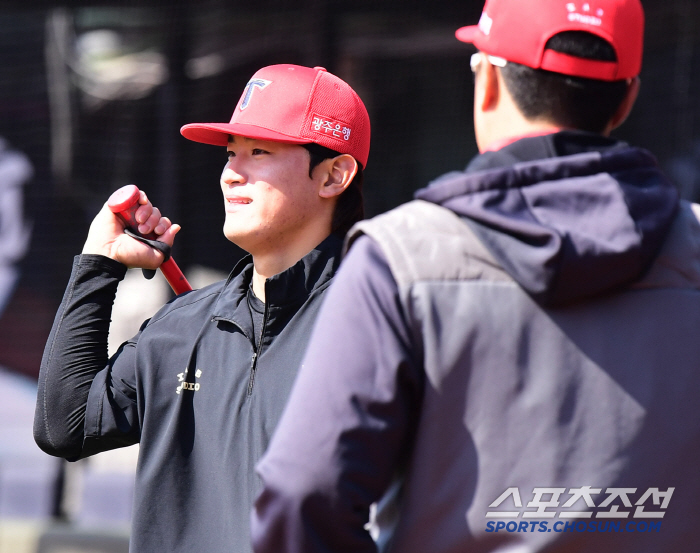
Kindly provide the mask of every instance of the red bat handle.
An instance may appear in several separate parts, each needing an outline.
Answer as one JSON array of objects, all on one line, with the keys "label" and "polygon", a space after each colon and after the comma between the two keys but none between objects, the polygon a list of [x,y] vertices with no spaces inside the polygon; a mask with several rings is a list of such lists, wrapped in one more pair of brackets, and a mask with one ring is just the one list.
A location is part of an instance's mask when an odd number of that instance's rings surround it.
[{"label": "red bat handle", "polygon": [[[114,192],[110,197],[108,201],[108,205],[111,211],[120,218],[125,225],[133,232],[142,236],[147,239],[156,240],[157,236],[154,232],[144,236],[138,232],[138,223],[135,218],[135,213],[139,205],[140,191],[135,185],[131,184],[123,187]],[[168,260],[161,264],[160,269],[168,282],[177,295],[193,290],[179,267],[171,256]]]}]

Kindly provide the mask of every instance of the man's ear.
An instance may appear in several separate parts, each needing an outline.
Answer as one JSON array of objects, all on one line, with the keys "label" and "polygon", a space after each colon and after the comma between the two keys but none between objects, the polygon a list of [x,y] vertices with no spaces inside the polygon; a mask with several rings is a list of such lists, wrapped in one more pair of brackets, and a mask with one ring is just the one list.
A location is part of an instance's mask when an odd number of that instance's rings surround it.
[{"label": "man's ear", "polygon": [[343,154],[323,161],[322,164],[326,173],[325,178],[319,190],[319,196],[326,198],[330,198],[338,196],[344,192],[350,184],[357,173],[358,169],[358,163],[350,154]]},{"label": "man's ear", "polygon": [[500,111],[500,106],[504,103],[501,95],[506,95],[505,84],[498,68],[485,59],[479,64],[475,78],[474,101],[473,111],[474,129],[477,145],[481,152],[498,137],[502,126],[499,122],[503,117],[499,115]]},{"label": "man's ear", "polygon": [[485,60],[480,65],[476,76],[475,99],[475,107],[480,111],[484,112],[492,110],[497,105],[499,96],[499,82],[501,78],[496,67]]},{"label": "man's ear", "polygon": [[605,130],[604,134],[607,135],[622,124],[627,118],[632,110],[639,93],[641,81],[638,76],[629,80],[625,97]]}]

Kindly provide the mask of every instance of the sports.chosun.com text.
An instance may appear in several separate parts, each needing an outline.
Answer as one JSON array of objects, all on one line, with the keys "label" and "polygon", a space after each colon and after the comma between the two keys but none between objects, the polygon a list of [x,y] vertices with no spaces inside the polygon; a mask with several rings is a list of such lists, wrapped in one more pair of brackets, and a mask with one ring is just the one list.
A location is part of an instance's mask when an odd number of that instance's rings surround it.
[{"label": "sports.chosun.com text", "polygon": [[590,532],[660,532],[662,521],[637,521],[633,520],[627,521],[582,521],[558,521],[554,522],[548,521],[489,521],[486,525],[486,532],[507,532],[511,533],[518,532]]}]

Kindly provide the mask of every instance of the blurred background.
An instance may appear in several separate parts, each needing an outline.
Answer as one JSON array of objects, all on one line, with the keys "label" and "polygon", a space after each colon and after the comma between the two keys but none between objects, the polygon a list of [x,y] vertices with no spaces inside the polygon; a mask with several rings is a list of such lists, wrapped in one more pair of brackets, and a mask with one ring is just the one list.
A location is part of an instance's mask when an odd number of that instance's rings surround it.
[{"label": "blurred background", "polygon": [[[372,146],[365,178],[366,212],[370,217],[411,199],[413,192],[445,171],[462,168],[476,152],[471,119],[472,79],[468,62],[472,49],[453,38],[456,27],[478,21],[483,0],[442,0],[439,4],[409,0],[259,0],[253,3],[236,0],[170,1],[2,2],[0,10],[0,553],[126,552],[137,448],[111,452],[71,465],[46,456],[34,444],[31,432],[37,377],[44,345],[70,272],[73,256],[79,253],[90,222],[112,191],[131,182],[146,190],[155,204],[182,227],[173,254],[195,288],[224,276],[242,254],[222,234],[223,215],[218,179],[226,158],[224,149],[189,142],[180,136],[179,127],[188,122],[228,121],[248,78],[260,67],[275,63],[321,65],[349,82],[363,98],[372,119]],[[651,150],[687,199],[700,199],[700,3],[693,0],[643,0],[647,18],[642,88],[635,112],[615,136]],[[150,282],[131,270],[118,293],[110,345],[113,349],[171,296],[160,275]]]}]

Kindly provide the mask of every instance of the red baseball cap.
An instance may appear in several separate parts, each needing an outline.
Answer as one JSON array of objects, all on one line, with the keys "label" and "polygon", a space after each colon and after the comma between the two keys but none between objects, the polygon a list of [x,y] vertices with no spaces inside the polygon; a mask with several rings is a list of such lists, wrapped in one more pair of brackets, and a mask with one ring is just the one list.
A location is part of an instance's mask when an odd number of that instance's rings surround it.
[{"label": "red baseball cap", "polygon": [[[480,51],[537,69],[542,69],[568,75],[606,81],[613,81],[636,77],[641,71],[644,25],[644,13],[640,0],[487,0],[478,25],[462,27],[456,31],[456,37],[461,41],[474,44]],[[616,52],[617,62],[608,62],[585,59],[545,49],[546,42],[554,35],[566,31],[585,31],[598,36],[610,43]]]},{"label": "red baseball cap", "polygon": [[183,126],[181,132],[184,137],[193,141],[216,145],[227,146],[229,134],[295,144],[316,143],[341,153],[349,154],[366,167],[370,143],[370,125],[368,113],[362,101],[357,94],[346,82],[320,67],[311,68],[297,65],[282,64],[264,67],[255,73],[246,86],[229,123],[194,123]]}]

